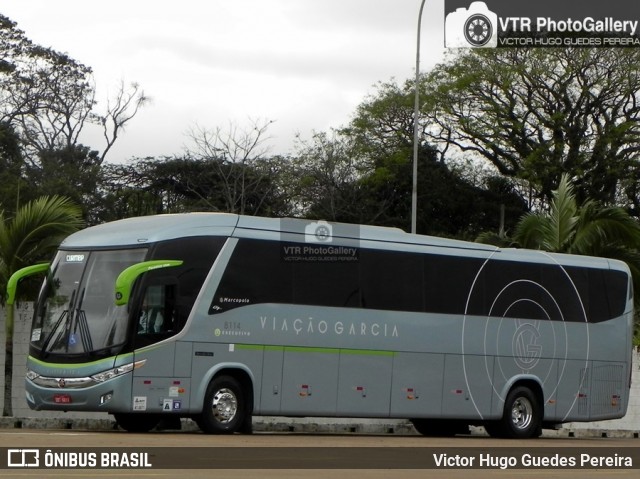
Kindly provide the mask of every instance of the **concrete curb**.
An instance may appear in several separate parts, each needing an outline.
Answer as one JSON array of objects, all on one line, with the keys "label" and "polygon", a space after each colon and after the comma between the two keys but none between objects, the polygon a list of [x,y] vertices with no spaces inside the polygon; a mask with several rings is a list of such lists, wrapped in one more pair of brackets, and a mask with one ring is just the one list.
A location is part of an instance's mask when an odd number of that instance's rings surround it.
[{"label": "concrete curb", "polygon": [[[418,435],[414,428],[409,422],[402,420],[386,420],[364,419],[360,420],[327,418],[291,418],[269,417],[253,417],[253,431],[259,433],[289,433],[334,434],[389,435],[399,435],[414,436]],[[120,431],[115,421],[109,417],[101,419],[63,418],[5,417],[1,417],[0,422],[0,429],[63,430],[88,431]],[[544,430],[543,437],[559,437],[576,438],[580,437],[599,438],[640,438],[640,431],[634,430],[616,430],[563,427],[557,430]],[[197,425],[189,419],[181,419],[181,432],[200,432]],[[471,435],[487,435],[482,427],[471,427]],[[164,430],[161,425],[157,430]]]}]

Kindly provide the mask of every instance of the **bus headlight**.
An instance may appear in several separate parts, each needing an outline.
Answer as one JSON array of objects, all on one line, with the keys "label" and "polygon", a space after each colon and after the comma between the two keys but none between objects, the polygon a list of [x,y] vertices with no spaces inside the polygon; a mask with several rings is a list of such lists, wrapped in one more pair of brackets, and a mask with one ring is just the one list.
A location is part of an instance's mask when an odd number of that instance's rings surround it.
[{"label": "bus headlight", "polygon": [[28,369],[27,368],[26,378],[32,381],[33,381],[39,377],[39,375],[33,371]]},{"label": "bus headlight", "polygon": [[127,373],[139,368],[143,366],[146,362],[146,360],[142,360],[134,363],[130,363],[90,376],[97,382],[104,382]]}]

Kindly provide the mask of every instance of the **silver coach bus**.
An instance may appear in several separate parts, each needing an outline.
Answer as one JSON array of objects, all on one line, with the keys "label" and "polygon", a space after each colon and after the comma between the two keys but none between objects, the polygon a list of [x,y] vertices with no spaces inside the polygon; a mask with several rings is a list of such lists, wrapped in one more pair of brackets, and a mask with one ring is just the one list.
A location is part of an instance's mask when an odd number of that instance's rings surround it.
[{"label": "silver coach bus", "polygon": [[101,411],[113,414],[120,426],[129,431],[150,431],[162,418],[192,417],[205,433],[250,432],[252,415],[390,418],[410,418],[418,432],[427,435],[451,435],[468,431],[468,425],[483,425],[493,437],[536,438],[544,428],[570,421],[591,421],[622,417],[626,412],[630,390],[633,296],[629,270],[624,263],[606,259],[509,249],[405,233],[397,229],[208,213],[193,213],[132,218],[88,228],[66,238],[50,266],[35,307],[26,377],[26,400],[34,410]]}]

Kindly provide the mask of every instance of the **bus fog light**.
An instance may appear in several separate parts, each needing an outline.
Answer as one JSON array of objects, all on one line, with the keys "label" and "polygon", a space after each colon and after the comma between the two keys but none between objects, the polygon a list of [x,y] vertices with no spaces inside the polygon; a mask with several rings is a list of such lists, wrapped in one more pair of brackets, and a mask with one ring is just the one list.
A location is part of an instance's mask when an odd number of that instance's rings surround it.
[{"label": "bus fog light", "polygon": [[26,398],[28,402],[34,404],[35,402],[35,398],[27,391],[25,391],[26,395]]},{"label": "bus fog light", "polygon": [[100,399],[100,405],[102,405],[108,402],[112,399],[113,395],[113,391],[111,391],[107,393],[102,395]]}]

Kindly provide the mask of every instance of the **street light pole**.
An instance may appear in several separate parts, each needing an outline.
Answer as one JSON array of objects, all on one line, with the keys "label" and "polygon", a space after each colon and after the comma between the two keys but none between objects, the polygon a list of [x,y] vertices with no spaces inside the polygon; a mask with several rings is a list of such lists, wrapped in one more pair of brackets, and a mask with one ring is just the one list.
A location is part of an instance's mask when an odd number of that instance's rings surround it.
[{"label": "street light pole", "polygon": [[417,35],[416,60],[415,73],[415,87],[414,110],[413,152],[413,169],[412,192],[411,223],[411,233],[416,233],[417,221],[417,187],[419,136],[419,91],[420,69],[420,45],[421,23],[423,10],[426,0],[422,0],[419,12],[418,20]]}]

